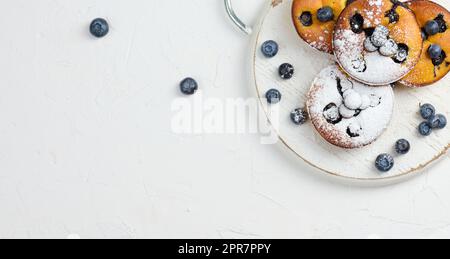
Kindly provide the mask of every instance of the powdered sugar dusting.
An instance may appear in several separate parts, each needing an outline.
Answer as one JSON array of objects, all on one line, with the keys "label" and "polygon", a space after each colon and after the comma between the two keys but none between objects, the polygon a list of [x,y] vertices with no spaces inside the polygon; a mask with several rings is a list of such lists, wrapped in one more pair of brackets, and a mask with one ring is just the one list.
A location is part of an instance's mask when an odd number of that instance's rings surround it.
[{"label": "powdered sugar dusting", "polygon": [[391,58],[380,55],[378,52],[371,52],[364,51],[365,34],[355,34],[350,29],[337,30],[334,44],[336,57],[341,66],[354,78],[363,82],[373,85],[382,85],[391,83],[396,81],[403,77],[410,69],[410,67],[404,64],[394,62]]},{"label": "powdered sugar dusting", "polygon": [[[369,144],[376,140],[384,131],[387,127],[390,121],[393,112],[394,100],[393,90],[390,86],[370,87],[347,78],[339,69],[337,66],[330,66],[322,71],[314,81],[308,96],[308,108],[312,122],[321,135],[331,143],[338,146],[346,148],[358,148]],[[349,81],[353,87],[350,91],[352,95],[359,94],[365,101],[357,105],[364,105],[368,107],[351,117],[351,111],[341,106],[345,105],[343,96],[338,87],[338,78],[342,81]],[[325,108],[331,104],[341,108],[342,120],[335,124],[328,122],[324,115],[328,112]],[[377,101],[370,107],[367,103],[369,99]],[[331,111],[336,113],[336,108]]]}]

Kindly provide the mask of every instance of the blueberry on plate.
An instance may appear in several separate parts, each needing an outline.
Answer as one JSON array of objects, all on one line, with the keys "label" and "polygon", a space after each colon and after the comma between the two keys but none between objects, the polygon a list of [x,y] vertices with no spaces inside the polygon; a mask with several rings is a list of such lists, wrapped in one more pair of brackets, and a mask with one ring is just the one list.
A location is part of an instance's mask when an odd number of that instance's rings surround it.
[{"label": "blueberry on plate", "polygon": [[305,123],[306,122],[308,118],[308,114],[306,110],[301,108],[299,108],[294,110],[293,110],[290,115],[290,117],[293,123],[297,125],[301,125]]},{"label": "blueberry on plate", "polygon": [[270,104],[276,104],[280,102],[281,100],[282,95],[281,94],[277,89],[269,89],[271,90],[267,91],[266,96],[267,102]]},{"label": "blueberry on plate", "polygon": [[435,44],[433,44],[429,46],[428,53],[431,59],[436,60],[434,59],[439,59],[442,53],[442,49],[439,45]]},{"label": "blueberry on plate", "polygon": [[190,78],[185,78],[180,84],[180,89],[183,94],[188,95],[193,95],[198,89],[198,85],[196,81],[194,79]]},{"label": "blueberry on plate", "polygon": [[429,122],[425,121],[427,122],[422,122],[419,126],[418,128],[419,132],[422,136],[429,136],[431,134],[432,130],[432,128]]},{"label": "blueberry on plate", "polygon": [[391,170],[393,168],[394,164],[394,159],[391,155],[387,154],[382,154],[377,157],[375,162],[375,166],[379,171],[383,172],[387,172]]},{"label": "blueberry on plate", "polygon": [[423,118],[427,120],[428,119],[434,115],[435,115],[435,107],[433,105],[426,103],[428,104],[425,104],[421,105],[420,109],[420,113],[422,117]]},{"label": "blueberry on plate", "polygon": [[262,45],[261,50],[264,56],[268,58],[271,58],[277,55],[279,48],[278,44],[274,41],[272,40],[271,40],[264,42]]},{"label": "blueberry on plate", "polygon": [[279,70],[279,74],[282,79],[291,79],[293,77],[294,73],[294,68],[291,64],[287,63],[283,63],[285,64],[280,65]]},{"label": "blueberry on plate", "polygon": [[435,21],[435,20],[431,20],[427,22],[424,29],[426,34],[429,36],[432,36],[438,33],[439,33],[440,28],[438,22]]},{"label": "blueberry on plate", "polygon": [[334,19],[333,9],[331,7],[327,6],[320,8],[317,13],[317,19],[321,22],[326,22],[330,21]]},{"label": "blueberry on plate", "polygon": [[90,31],[92,35],[98,38],[101,38],[107,35],[109,31],[109,27],[108,23],[105,19],[101,18],[96,18],[98,19],[93,20],[91,24],[90,25]]},{"label": "blueberry on plate", "polygon": [[445,116],[441,114],[431,116],[428,120],[429,125],[430,124],[433,129],[441,129],[445,128],[447,124],[447,120]]},{"label": "blueberry on plate", "polygon": [[410,144],[408,140],[404,139],[401,139],[396,142],[395,149],[398,154],[407,154],[410,150]]}]

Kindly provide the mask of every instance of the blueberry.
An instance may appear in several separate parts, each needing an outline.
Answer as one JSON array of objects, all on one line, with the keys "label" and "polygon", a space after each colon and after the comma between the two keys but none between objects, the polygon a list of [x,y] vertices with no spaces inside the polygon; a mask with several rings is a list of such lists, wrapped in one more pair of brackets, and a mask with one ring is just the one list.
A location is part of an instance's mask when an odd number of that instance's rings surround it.
[{"label": "blueberry", "polygon": [[439,14],[434,20],[438,23],[439,28],[439,32],[442,33],[444,33],[447,29],[447,25],[445,21],[444,16],[443,14]]},{"label": "blueberry", "polygon": [[359,34],[363,32],[364,30],[363,26],[364,24],[364,17],[360,14],[358,13],[356,14],[350,18],[350,23],[351,29],[354,33]]},{"label": "blueberry", "polygon": [[439,45],[435,44],[433,44],[429,46],[428,53],[431,59],[436,60],[434,59],[439,59],[442,53],[442,49]]},{"label": "blueberry", "polygon": [[440,28],[438,22],[434,21],[436,20],[432,20],[427,22],[424,28],[425,32],[428,36],[432,36],[438,33],[439,33]]},{"label": "blueberry", "polygon": [[106,20],[101,18],[96,18],[98,19],[93,20],[90,26],[90,31],[92,35],[98,38],[101,38],[107,35],[109,31],[109,26]]},{"label": "blueberry", "polygon": [[425,105],[421,105],[420,109],[420,113],[423,118],[426,119],[426,120],[435,115],[435,107],[433,105],[429,104],[423,104]]},{"label": "blueberry", "polygon": [[404,139],[401,139],[396,142],[395,149],[398,154],[407,154],[410,150],[410,144],[408,140]]},{"label": "blueberry", "polygon": [[183,94],[188,95],[193,95],[198,89],[198,85],[196,81],[194,79],[190,78],[185,78],[180,84],[180,89]]},{"label": "blueberry", "polygon": [[432,59],[432,62],[434,66],[440,66],[445,60],[447,56],[445,52],[443,51],[441,51],[441,55],[440,53],[439,57]]},{"label": "blueberry", "polygon": [[405,44],[402,43],[398,44],[398,50],[397,54],[393,57],[394,62],[398,63],[402,63],[405,62],[409,54],[409,47]]},{"label": "blueberry", "polygon": [[325,7],[320,8],[317,13],[317,19],[322,22],[326,22],[330,21],[334,19],[333,9],[330,7],[329,6],[325,6]]},{"label": "blueberry", "polygon": [[424,136],[429,136],[431,134],[432,130],[432,128],[428,121],[424,122],[423,122],[419,125],[418,129],[420,134]]},{"label": "blueberry", "polygon": [[385,17],[389,18],[389,23],[394,23],[398,22],[400,17],[398,13],[397,13],[395,9],[391,9],[385,13]]},{"label": "blueberry", "polygon": [[291,79],[293,77],[294,73],[294,68],[291,64],[287,63],[283,63],[285,64],[280,65],[279,70],[279,74],[282,79]]},{"label": "blueberry", "polygon": [[293,110],[290,115],[290,117],[293,123],[297,125],[301,125],[305,123],[306,122],[308,118],[308,114],[306,110],[301,108],[299,108],[294,110]]},{"label": "blueberry", "polygon": [[262,44],[261,50],[264,56],[268,58],[271,58],[277,55],[279,48],[278,44],[274,41],[272,40],[268,40],[270,41],[267,41]]},{"label": "blueberry", "polygon": [[275,104],[279,102],[280,102],[282,96],[280,92],[276,89],[269,89],[271,90],[267,91],[266,96],[267,102],[270,104]]},{"label": "blueberry", "polygon": [[308,27],[312,25],[313,23],[312,15],[311,12],[306,11],[304,12],[303,12],[299,18],[300,21],[304,26]]},{"label": "blueberry", "polygon": [[391,155],[387,154],[382,154],[377,157],[375,162],[375,166],[379,171],[383,172],[387,172],[391,170],[393,168],[394,164],[394,159]]},{"label": "blueberry", "polygon": [[433,129],[441,129],[445,128],[447,124],[447,120],[445,116],[441,114],[431,116],[428,120],[429,125],[430,124]]}]

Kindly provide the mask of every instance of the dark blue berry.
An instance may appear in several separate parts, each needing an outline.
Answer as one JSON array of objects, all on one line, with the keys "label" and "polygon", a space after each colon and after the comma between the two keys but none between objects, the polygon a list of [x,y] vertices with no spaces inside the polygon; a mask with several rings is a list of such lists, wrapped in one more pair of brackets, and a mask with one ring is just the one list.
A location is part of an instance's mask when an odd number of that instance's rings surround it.
[{"label": "dark blue berry", "polygon": [[418,129],[420,134],[424,136],[429,136],[432,132],[432,128],[430,124],[428,123],[430,122],[423,122],[419,125]]},{"label": "dark blue berry", "polygon": [[410,150],[410,142],[405,139],[401,139],[396,142],[395,149],[398,154],[407,154]]},{"label": "dark blue berry", "polygon": [[308,114],[306,110],[304,109],[298,108],[291,112],[290,117],[293,123],[297,125],[301,125],[305,123],[306,122],[308,118]]},{"label": "dark blue berry", "polygon": [[294,73],[294,68],[291,64],[287,63],[283,63],[285,64],[280,65],[279,70],[279,74],[282,79],[291,79],[293,77]]},{"label": "dark blue berry", "polygon": [[423,118],[427,120],[428,119],[434,115],[435,115],[435,107],[433,105],[429,104],[423,104],[425,105],[421,105],[420,109],[420,113],[422,117]]},{"label": "dark blue berry", "polygon": [[391,170],[393,168],[394,164],[394,159],[391,155],[387,154],[382,154],[378,156],[375,162],[375,166],[379,171],[383,172],[387,172]]},{"label": "dark blue berry", "polygon": [[325,6],[325,7],[320,8],[317,13],[317,19],[322,22],[326,22],[330,21],[334,19],[333,9],[330,7],[329,6]]},{"label": "dark blue berry", "polygon": [[264,56],[268,58],[271,58],[277,55],[279,48],[278,44],[274,41],[272,40],[268,40],[270,41],[267,41],[262,44],[261,50]]},{"label": "dark blue berry", "polygon": [[447,120],[445,116],[441,114],[431,116],[428,120],[429,125],[430,124],[433,129],[441,129],[445,128],[447,124]]},{"label": "dark blue berry", "polygon": [[107,35],[109,31],[109,27],[108,23],[105,19],[99,18],[98,18],[93,21],[92,22],[90,26],[90,31],[92,35],[98,38],[99,38],[103,37]]},{"label": "dark blue berry", "polygon": [[299,18],[299,19],[302,24],[303,25],[307,27],[311,26],[313,23],[312,15],[311,12],[306,11],[304,12],[303,12]]},{"label": "dark blue berry", "polygon": [[180,89],[183,94],[189,95],[193,95],[198,89],[198,85],[197,83],[194,79],[190,78],[185,78],[180,84]]},{"label": "dark blue berry", "polygon": [[440,28],[438,22],[434,21],[436,20],[432,20],[427,22],[424,29],[426,33],[428,36],[432,36],[438,33],[439,33]]},{"label": "dark blue berry", "polygon": [[280,102],[282,96],[280,92],[276,89],[269,89],[271,90],[267,91],[266,96],[267,102],[270,104],[275,104],[279,102]]},{"label": "dark blue berry", "polygon": [[439,59],[442,53],[442,49],[439,45],[435,44],[433,44],[429,46],[428,53],[431,59],[436,60],[434,59]]},{"label": "dark blue berry", "polygon": [[351,28],[354,33],[359,34],[363,32],[364,30],[364,18],[361,14],[357,13],[355,15],[350,18],[350,24]]}]

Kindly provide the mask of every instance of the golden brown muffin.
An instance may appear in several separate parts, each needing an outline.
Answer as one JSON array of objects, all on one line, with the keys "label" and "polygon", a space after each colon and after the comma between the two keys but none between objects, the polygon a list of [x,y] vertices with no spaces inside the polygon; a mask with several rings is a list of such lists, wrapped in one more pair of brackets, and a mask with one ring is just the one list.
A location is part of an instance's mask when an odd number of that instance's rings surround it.
[{"label": "golden brown muffin", "polygon": [[396,0],[360,0],[352,3],[345,8],[337,21],[333,38],[333,48],[338,62],[344,70],[348,74],[356,80],[369,85],[376,86],[385,85],[398,81],[410,72],[418,62],[422,51],[422,41],[421,30],[413,13],[408,9],[406,5]]},{"label": "golden brown muffin", "polygon": [[[450,29],[446,27],[450,25],[450,12],[443,7],[435,3],[425,0],[409,1],[407,4],[415,14],[418,22],[424,33],[423,51],[420,60],[414,69],[399,82],[410,87],[423,87],[434,83],[443,78],[450,70],[450,48]],[[442,49],[442,54],[440,58],[432,60],[428,54],[428,50],[432,44],[438,44]],[[428,36],[425,29],[427,23],[431,21],[436,21],[439,26],[439,31],[437,34]]]},{"label": "golden brown muffin", "polygon": [[[354,0],[294,0],[292,7],[292,16],[296,30],[302,39],[310,45],[318,50],[332,54],[332,36],[336,20],[341,12],[345,8],[347,1],[351,2]],[[329,21],[322,22],[317,18],[318,10],[325,7],[330,7],[333,12],[333,18]]]}]

